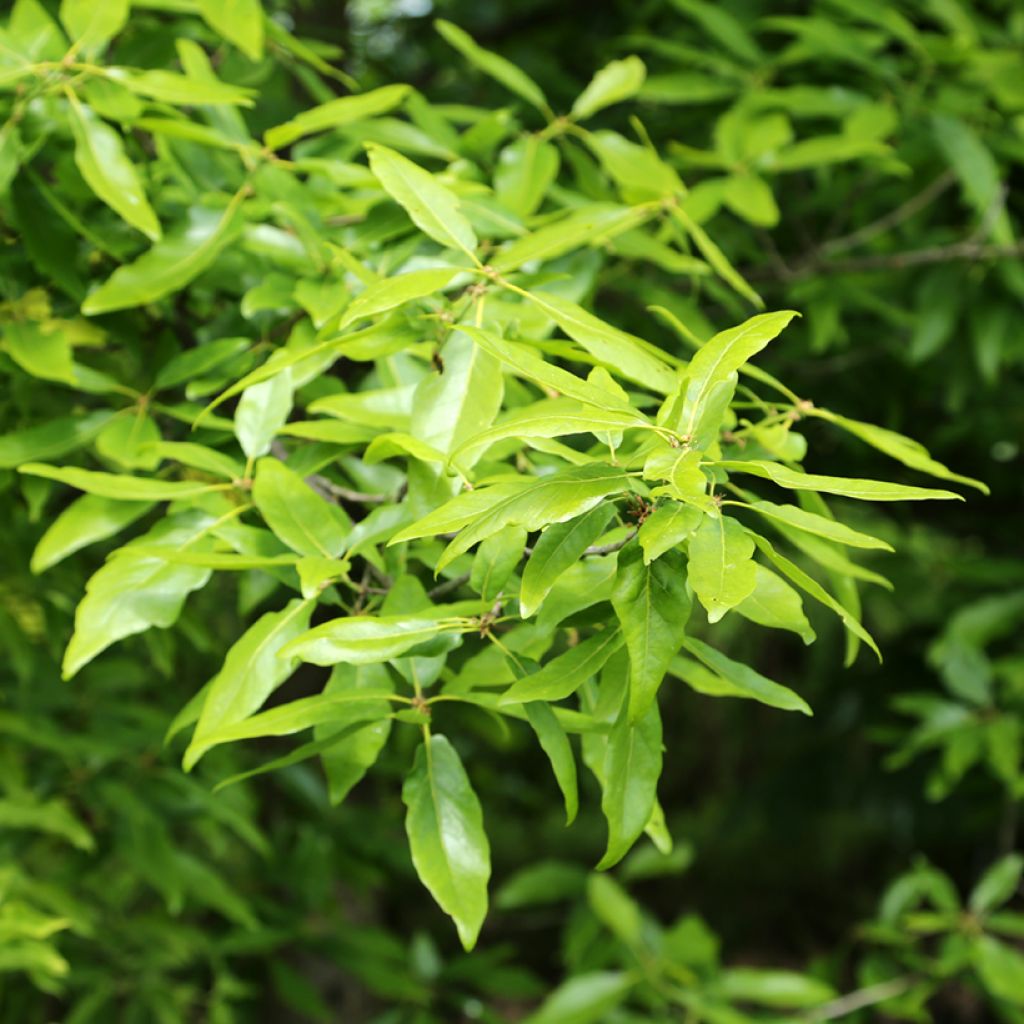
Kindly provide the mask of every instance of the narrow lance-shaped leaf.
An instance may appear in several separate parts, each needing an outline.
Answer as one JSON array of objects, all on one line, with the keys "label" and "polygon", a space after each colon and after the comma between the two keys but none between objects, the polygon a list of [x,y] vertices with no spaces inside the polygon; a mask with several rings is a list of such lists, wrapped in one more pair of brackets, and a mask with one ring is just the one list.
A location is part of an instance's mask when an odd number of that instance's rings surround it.
[{"label": "narrow lance-shaped leaf", "polygon": [[120,32],[127,22],[130,10],[130,0],[106,0],[102,3],[97,3],[92,0],[62,0],[59,12],[60,18],[72,40],[87,51],[102,46]]},{"label": "narrow lance-shaped leaf", "polygon": [[445,736],[434,735],[417,748],[414,764],[404,783],[402,797],[407,809],[406,826],[413,863],[418,875],[442,909],[454,919],[463,947],[469,950],[474,947],[487,910],[487,885],[490,875],[490,853],[479,802],[457,753]]},{"label": "narrow lance-shaped leaf", "polygon": [[823,492],[860,500],[871,501],[926,500],[931,499],[963,500],[961,496],[953,492],[878,481],[817,475],[791,469],[780,464],[758,460],[742,461],[723,460],[713,464],[728,472],[747,473],[766,479],[786,488]]},{"label": "narrow lance-shaped leaf", "polygon": [[535,701],[557,701],[569,696],[600,670],[610,658],[624,644],[624,638],[619,628],[605,630],[587,639],[551,660],[537,672],[519,679],[501,698],[501,704],[524,703]]},{"label": "narrow lance-shaped leaf", "polygon": [[684,558],[677,552],[669,552],[654,562],[645,563],[640,543],[631,543],[625,548],[619,558],[618,571],[612,595],[612,604],[621,626],[630,658],[630,680],[627,717],[634,724],[644,716],[652,704],[672,658],[678,651],[684,639],[686,626],[691,610],[691,602],[686,587],[686,566]]},{"label": "narrow lance-shaped leaf", "polygon": [[700,640],[688,636],[684,642],[684,648],[729,684],[730,690],[718,691],[723,695],[741,696],[756,700],[769,706],[785,710],[796,710],[808,715],[813,714],[808,704],[792,690],[768,679],[749,666],[732,659]]},{"label": "narrow lance-shaped leaf", "polygon": [[280,149],[307,135],[350,124],[387,113],[403,101],[410,92],[410,86],[403,84],[386,86],[353,96],[341,97],[308,109],[283,124],[267,129],[264,138],[267,146],[273,149]]},{"label": "narrow lance-shaped leaf", "polygon": [[18,471],[25,474],[55,480],[69,485],[87,493],[122,501],[172,501],[228,489],[232,485],[223,483],[211,484],[200,481],[177,481],[92,471],[70,467],[60,467],[37,463],[28,463],[18,467]]},{"label": "narrow lance-shaped leaf", "polygon": [[188,224],[167,236],[133,262],[119,267],[107,280],[88,296],[82,306],[82,312],[88,316],[149,304],[183,288],[210,266],[240,227],[239,211],[245,194],[240,190],[221,213],[200,207],[192,210]]},{"label": "narrow lance-shaped leaf", "polygon": [[476,236],[470,223],[460,211],[458,198],[431,174],[397,152],[379,144],[372,144],[369,148],[370,168],[387,193],[406,210],[413,222],[426,234],[444,246],[459,249],[471,255],[477,246]]},{"label": "narrow lance-shaped leaf", "polygon": [[289,643],[281,652],[281,657],[296,657],[304,661],[320,665],[329,665],[341,663],[366,664],[391,660],[443,634],[453,634],[474,627],[432,619],[409,616],[355,616],[332,620],[310,630]]},{"label": "narrow lance-shaped leaf", "polygon": [[417,299],[434,294],[445,288],[462,268],[449,267],[414,271],[387,278],[369,286],[347,307],[338,327],[340,331],[360,319],[371,317]]},{"label": "narrow lance-shaped leaf", "polygon": [[561,575],[581,558],[586,550],[604,533],[615,511],[614,504],[604,503],[577,518],[551,526],[541,534],[523,571],[520,593],[520,615],[526,619],[535,612]]},{"label": "narrow lance-shaped leaf", "polygon": [[856,548],[889,551],[894,550],[887,542],[853,529],[842,523],[792,505],[779,505],[766,501],[754,501],[748,506],[767,518],[840,544]]},{"label": "narrow lance-shaped leaf", "polygon": [[655,806],[657,785],[662,766],[662,726],[657,704],[653,702],[642,717],[633,724],[629,720],[628,703],[624,702],[619,715],[611,729],[604,758],[602,808],[608,827],[608,840],[606,852],[597,866],[598,871],[610,868],[622,859],[647,826]]},{"label": "narrow lance-shaped leaf", "polygon": [[623,59],[612,61],[596,73],[590,83],[574,102],[570,115],[577,120],[584,120],[606,107],[629,98],[637,93],[642,86],[646,77],[646,67],[639,57],[631,55]]},{"label": "narrow lance-shaped leaf", "polygon": [[256,61],[262,59],[264,48],[264,14],[260,0],[199,0],[199,12],[209,25],[227,40],[235,44],[251,60]]},{"label": "narrow lance-shaped leaf", "polygon": [[229,649],[221,669],[210,683],[194,734],[184,756],[184,768],[189,771],[207,751],[217,744],[217,734],[224,728],[243,720],[261,707],[267,698],[294,670],[298,660],[278,657],[280,648],[306,630],[315,601],[294,599],[282,611],[266,613]]},{"label": "narrow lance-shaped leaf", "polygon": [[548,758],[565,803],[567,827],[575,820],[578,810],[578,789],[576,763],[568,737],[552,709],[543,701],[527,702],[524,707],[527,718]]},{"label": "narrow lance-shaped leaf", "polygon": [[717,334],[698,350],[691,360],[687,377],[685,398],[680,429],[682,433],[691,435],[695,432],[698,421],[715,385],[726,380],[752,357],[779,335],[796,315],[795,310],[762,314],[748,319],[745,323]]},{"label": "narrow lance-shaped leaf", "polygon": [[126,154],[120,134],[100,119],[68,90],[70,122],[75,142],[75,163],[86,182],[97,196],[130,224],[155,241],[161,238],[160,225],[148,200],[136,169]]},{"label": "narrow lance-shaped leaf", "polygon": [[468,60],[481,70],[545,114],[551,114],[545,97],[539,86],[516,65],[505,58],[481,47],[463,30],[449,21],[438,19],[434,23],[439,34]]}]

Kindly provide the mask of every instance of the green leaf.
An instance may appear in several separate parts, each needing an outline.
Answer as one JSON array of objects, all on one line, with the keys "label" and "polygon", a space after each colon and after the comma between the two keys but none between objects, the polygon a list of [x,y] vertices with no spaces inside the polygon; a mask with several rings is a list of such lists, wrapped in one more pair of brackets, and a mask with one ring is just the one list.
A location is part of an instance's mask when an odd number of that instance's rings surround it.
[{"label": "green leaf", "polygon": [[91,494],[122,501],[172,501],[229,489],[229,484],[211,484],[200,481],[176,481],[92,471],[69,467],[59,467],[36,463],[29,463],[18,467],[18,471],[25,474],[55,480]]},{"label": "green leaf", "polygon": [[662,726],[657,704],[652,703],[644,715],[634,723],[630,721],[627,702],[624,703],[608,737],[603,766],[602,810],[608,825],[608,842],[606,852],[597,866],[598,871],[608,869],[621,860],[644,830],[655,808],[657,784],[661,774],[662,762]]},{"label": "green leaf", "polygon": [[1007,902],[1014,896],[1020,887],[1021,877],[1024,872],[1024,856],[1013,852],[1001,858],[987,870],[970,894],[969,905],[971,911],[977,914],[985,914]]},{"label": "green leaf", "polygon": [[542,90],[519,67],[503,57],[481,47],[463,30],[449,21],[438,19],[433,23],[440,35],[472,64],[545,114],[550,114],[550,109]]},{"label": "green leaf", "polygon": [[240,191],[221,213],[203,208],[193,208],[187,226],[174,231],[133,262],[119,267],[106,282],[89,294],[82,306],[82,312],[88,316],[149,304],[182,289],[212,264],[240,227],[239,209],[244,195]]},{"label": "green leaf", "polygon": [[408,96],[411,86],[402,84],[384,86],[365,93],[335,99],[303,111],[291,120],[267,130],[264,136],[265,143],[272,150],[280,149],[307,135],[351,124],[386,113],[398,105]]},{"label": "green leaf", "polygon": [[[370,717],[377,719],[334,744],[320,756],[328,782],[329,799],[333,805],[340,804],[376,761],[391,732],[390,706],[386,700],[364,702],[355,702],[339,705],[332,714],[330,725],[317,725],[313,735],[318,739],[325,738],[340,726]],[[394,687],[390,672],[382,665],[353,666],[336,665],[324,690],[324,695],[357,694],[364,695],[393,693]]]},{"label": "green leaf", "polygon": [[135,547],[161,545],[179,548],[203,540],[213,520],[203,513],[191,512],[161,520],[150,532],[124,547],[92,576],[86,586],[86,593],[76,611],[74,632],[65,652],[62,669],[64,679],[70,679],[85,665],[113,643],[154,627],[167,628],[176,622],[188,593],[203,587],[210,577],[210,569],[166,562],[163,558],[134,551]]},{"label": "green leaf", "polygon": [[169,459],[202,471],[224,477],[234,482],[242,479],[244,475],[244,466],[233,458],[215,449],[191,442],[179,442],[159,441],[145,446],[146,451],[152,453],[157,460]]},{"label": "green leaf", "polygon": [[809,413],[834,423],[873,447],[910,468],[944,479],[974,487],[988,495],[990,490],[983,482],[953,472],[941,463],[933,459],[925,447],[912,439],[891,430],[845,417],[823,409],[814,409]]},{"label": "green leaf", "polygon": [[[684,648],[719,677],[719,684],[713,689],[704,687],[701,691],[722,696],[745,697],[781,710],[799,711],[809,716],[813,714],[808,704],[795,692],[765,677],[749,666],[735,661],[696,638],[687,638],[684,642]],[[681,678],[691,681],[684,673]]]},{"label": "green leaf", "polygon": [[98,49],[115,36],[123,29],[128,20],[130,5],[129,0],[106,0],[102,3],[96,3],[91,0],[62,0],[59,13],[60,18],[72,41],[78,43],[84,50]]},{"label": "green leaf", "polygon": [[202,377],[229,360],[247,350],[252,342],[246,337],[230,337],[204,343],[194,348],[189,348],[168,360],[161,368],[155,377],[153,387],[157,390],[169,389]]},{"label": "green leaf", "polygon": [[608,660],[624,643],[625,639],[619,629],[605,629],[552,659],[537,672],[519,679],[500,697],[500,703],[504,705],[537,701],[557,701],[569,696],[600,670]]},{"label": "green leaf", "polygon": [[551,764],[553,772],[564,799],[566,812],[566,826],[570,825],[576,818],[579,803],[576,762],[567,736],[552,709],[544,701],[532,701],[523,705],[527,718]]},{"label": "green leaf", "polygon": [[711,397],[715,385],[726,381],[750,359],[781,333],[797,314],[793,311],[782,311],[754,316],[738,326],[719,333],[699,349],[691,361],[686,381],[686,388],[680,430],[685,435],[694,435],[700,418]]},{"label": "green leaf", "polygon": [[55,518],[40,539],[31,557],[30,568],[33,573],[41,573],[78,550],[98,541],[114,536],[153,508],[153,503],[120,501],[87,494],[76,499]]},{"label": "green leaf", "polygon": [[460,325],[460,330],[497,358],[523,376],[545,388],[551,389],[582,403],[610,412],[620,412],[633,417],[639,425],[650,425],[642,413],[631,408],[629,403],[616,394],[582,379],[546,361],[527,346],[507,341],[486,330]]},{"label": "green leaf", "polygon": [[477,238],[469,222],[460,211],[457,197],[428,172],[397,152],[379,144],[372,144],[368,147],[370,167],[386,192],[405,209],[414,223],[426,234],[445,247],[457,248],[471,255],[477,246]]},{"label": "green leaf", "polygon": [[351,302],[338,325],[338,330],[342,330],[358,320],[371,317],[420,298],[440,292],[462,269],[454,267],[443,267],[404,273],[372,284]]},{"label": "green leaf", "polygon": [[258,461],[252,488],[252,500],[269,527],[288,547],[301,554],[329,558],[337,557],[344,549],[349,530],[349,524],[339,509],[331,505],[309,487],[300,476],[277,459],[268,457]]},{"label": "green leaf", "polygon": [[332,620],[310,630],[287,645],[281,652],[283,657],[294,657],[318,665],[331,665],[340,663],[367,664],[391,660],[422,644],[444,634],[457,633],[476,626],[463,626],[461,621],[447,622],[443,620],[396,615],[392,616],[357,616]]},{"label": "green leaf", "polygon": [[789,630],[800,635],[806,644],[812,643],[816,636],[805,615],[800,595],[775,573],[763,566],[755,563],[756,580],[754,591],[736,606],[735,610],[741,615],[756,623],[771,628]]},{"label": "green leaf", "polygon": [[879,539],[851,528],[839,522],[792,505],[781,505],[759,500],[750,503],[749,507],[767,518],[776,520],[792,527],[837,543],[857,548],[893,551],[891,545]]},{"label": "green leaf", "polygon": [[[126,154],[120,134],[96,116],[90,108],[82,104],[69,92],[70,122],[75,143],[75,163],[86,182],[95,194],[128,223],[137,228],[153,241],[158,241],[162,234],[160,225],[150,204],[136,169]],[[99,5],[90,4],[95,11]]]},{"label": "green leaf", "polygon": [[243,391],[235,410],[234,419],[235,433],[243,452],[250,459],[266,455],[271,449],[272,442],[287,420],[293,406],[293,384],[292,369],[288,367],[263,382],[249,386]]},{"label": "green leaf", "polygon": [[672,392],[677,384],[676,372],[665,364],[659,356],[652,354],[642,340],[615,328],[589,313],[576,303],[555,294],[531,292],[529,300],[542,309],[575,341],[602,363],[608,366],[618,375],[665,395]]},{"label": "green leaf", "polygon": [[65,333],[57,326],[47,329],[41,324],[28,321],[15,321],[3,325],[2,332],[3,349],[27,373],[40,379],[74,385],[76,380],[72,349]]},{"label": "green leaf", "polygon": [[504,273],[517,269],[530,262],[548,262],[584,245],[598,245],[637,226],[652,216],[654,212],[651,205],[632,207],[603,203],[595,203],[575,210],[556,222],[544,226],[524,237],[513,242],[495,255],[490,264],[495,270]]},{"label": "green leaf", "polygon": [[731,517],[723,515],[715,517],[707,515],[689,541],[688,581],[707,612],[709,621],[714,623],[751,594],[756,586],[756,571],[752,556],[754,544],[740,523]]},{"label": "green leaf", "polygon": [[826,591],[820,584],[787,558],[777,552],[767,539],[749,530],[750,535],[758,547],[783,575],[836,614],[850,633],[867,644],[881,661],[881,656],[875,641],[854,615]]},{"label": "green leaf", "polygon": [[635,95],[641,88],[646,77],[646,67],[639,57],[631,55],[623,59],[612,61],[596,73],[591,81],[574,102],[570,115],[577,121],[586,119],[605,107],[618,103]]},{"label": "green leaf", "polygon": [[559,150],[551,143],[541,140],[535,135],[525,135],[515,140],[501,151],[494,174],[494,188],[497,199],[506,208],[522,218],[528,217],[537,210],[557,176],[560,164]]},{"label": "green leaf", "polygon": [[981,935],[974,941],[972,951],[973,962],[984,988],[992,995],[1000,999],[1004,999],[1016,1006],[1024,1006],[1024,955],[1016,949],[988,935]]},{"label": "green leaf", "polygon": [[758,294],[735,269],[719,247],[696,221],[681,207],[677,205],[670,207],[670,213],[679,222],[683,229],[689,236],[706,261],[725,282],[757,308],[763,308],[764,302]]},{"label": "green leaf", "polygon": [[490,853],[479,802],[456,751],[444,736],[434,735],[417,748],[414,764],[403,785],[402,797],[407,809],[406,826],[413,863],[419,877],[441,908],[453,918],[463,947],[468,950],[474,947],[487,910],[487,885],[490,874]]},{"label": "green leaf", "polygon": [[177,106],[206,105],[253,106],[254,90],[224,83],[214,78],[197,78],[162,69],[130,72],[122,68],[108,74],[112,79],[133,92],[159,102]]},{"label": "green leaf", "polygon": [[837,994],[832,986],[818,979],[797,972],[744,967],[725,970],[720,977],[721,993],[728,999],[781,1009],[800,1009],[812,1007],[836,998]]},{"label": "green leaf", "polygon": [[631,976],[625,972],[595,971],[577,975],[564,982],[549,995],[539,1009],[524,1020],[523,1024],[598,1024],[609,1019],[609,1014],[624,1002],[635,983]]},{"label": "green leaf", "polygon": [[279,657],[280,649],[287,643],[306,631],[315,601],[293,599],[282,611],[266,613],[237,640],[228,651],[221,669],[210,682],[196,727],[183,759],[184,770],[190,771],[203,755],[219,742],[217,736],[223,729],[246,719],[262,706],[268,697],[290,676],[298,661]]},{"label": "green leaf", "polygon": [[771,481],[786,488],[824,492],[864,501],[890,501],[940,499],[963,500],[961,496],[952,492],[877,481],[816,475],[790,469],[780,464],[758,460],[740,461],[723,460],[713,464],[728,472],[748,473]]},{"label": "green leaf", "polygon": [[[445,455],[450,455],[458,448],[490,428],[501,407],[504,390],[504,380],[500,363],[495,357],[460,331],[450,333],[440,350],[442,370],[424,377],[413,394],[411,417],[411,432],[418,439]],[[464,457],[461,464],[467,470],[472,462]]]},{"label": "green leaf", "polygon": [[644,520],[638,531],[638,538],[646,562],[651,563],[686,540],[698,527],[702,521],[704,513],[697,508],[675,501],[668,501],[660,506]]},{"label": "green leaf", "polygon": [[581,516],[549,527],[541,533],[524,568],[520,592],[520,613],[523,619],[533,615],[562,574],[580,559],[584,553],[605,531],[615,511],[613,504],[602,503]]},{"label": "green leaf", "polygon": [[58,458],[90,443],[100,432],[114,413],[108,410],[100,410],[81,416],[56,417],[36,426],[6,434],[0,436],[0,469],[14,468],[23,463],[48,458]]},{"label": "green leaf", "polygon": [[224,38],[233,43],[251,60],[256,61],[262,58],[264,50],[264,14],[260,0],[198,0],[199,12],[207,23]]},{"label": "green leaf", "polygon": [[535,479],[515,492],[504,496],[462,529],[440,556],[435,571],[439,573],[456,558],[474,545],[509,525],[523,526],[528,532],[538,530],[547,525],[566,521],[582,514],[598,504],[606,496],[628,489],[629,474],[622,469],[600,463],[594,463],[560,471],[547,477]]},{"label": "green leaf", "polygon": [[680,553],[670,552],[652,563],[646,563],[639,543],[627,545],[620,556],[611,603],[619,621],[630,657],[630,680],[628,704],[628,718],[633,724],[644,716],[653,703],[670,661],[682,644],[692,604],[686,588],[686,564]]},{"label": "green leaf", "polygon": [[527,538],[526,531],[518,527],[508,527],[484,541],[480,546],[474,559],[469,585],[486,601],[493,602],[499,597],[503,588],[522,558]]}]

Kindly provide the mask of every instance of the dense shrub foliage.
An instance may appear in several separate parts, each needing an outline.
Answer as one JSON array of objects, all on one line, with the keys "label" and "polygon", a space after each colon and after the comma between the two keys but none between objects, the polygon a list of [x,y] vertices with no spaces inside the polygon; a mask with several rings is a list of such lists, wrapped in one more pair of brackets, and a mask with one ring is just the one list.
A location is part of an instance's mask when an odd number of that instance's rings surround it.
[{"label": "dense shrub foliage", "polygon": [[[1024,916],[1014,904],[1024,863],[1015,851],[1020,769],[1022,571],[985,501],[1013,508],[1020,408],[1007,399],[1022,353],[1015,325],[1024,293],[1010,175],[1024,156],[1024,18],[996,7],[824,3],[801,15],[681,0],[600,12],[579,83],[543,67],[565,28],[530,29],[537,51],[509,61],[455,24],[353,5],[353,57],[296,29],[300,5],[210,0],[15,1],[0,34],[0,365],[9,381],[0,442],[6,535],[0,626],[8,656],[0,718],[0,1015],[12,1021],[362,1020],[705,1021],[1024,1018]],[[898,833],[863,902],[794,906],[783,938],[743,927],[751,890],[801,900],[801,859],[831,888],[888,828]],[[904,771],[866,797],[840,750]],[[717,861],[750,874],[730,889],[685,890],[687,875]],[[836,815],[802,837],[804,796]],[[919,808],[941,801],[978,810],[928,820]],[[706,920],[725,919],[726,950]],[[894,647],[897,672],[875,666]]]}]

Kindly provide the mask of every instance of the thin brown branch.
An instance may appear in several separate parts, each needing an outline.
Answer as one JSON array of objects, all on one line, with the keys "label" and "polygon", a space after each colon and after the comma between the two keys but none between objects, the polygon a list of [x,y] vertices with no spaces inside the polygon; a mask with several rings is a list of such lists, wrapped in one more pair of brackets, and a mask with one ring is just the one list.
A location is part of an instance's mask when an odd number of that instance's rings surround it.
[{"label": "thin brown branch", "polygon": [[803,1019],[809,1022],[820,1022],[834,1020],[901,995],[909,990],[916,980],[912,975],[903,975],[849,993],[809,1011]]}]

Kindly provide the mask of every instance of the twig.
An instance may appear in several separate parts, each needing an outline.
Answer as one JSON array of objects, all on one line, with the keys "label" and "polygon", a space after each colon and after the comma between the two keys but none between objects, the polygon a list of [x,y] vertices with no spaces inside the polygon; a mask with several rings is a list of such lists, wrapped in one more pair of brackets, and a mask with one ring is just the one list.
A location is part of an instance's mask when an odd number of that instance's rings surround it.
[{"label": "twig", "polygon": [[458,589],[470,580],[471,573],[467,572],[457,577],[455,577],[440,584],[428,591],[428,597],[432,599],[446,595]]},{"label": "twig", "polygon": [[910,975],[904,975],[854,991],[809,1011],[803,1019],[809,1022],[818,1022],[834,1020],[908,992],[917,979]]},{"label": "twig", "polygon": [[955,182],[956,178],[952,171],[947,170],[919,192],[888,213],[853,232],[826,242],[818,248],[821,253],[828,255],[844,252],[857,247],[898,225],[932,203]]}]

